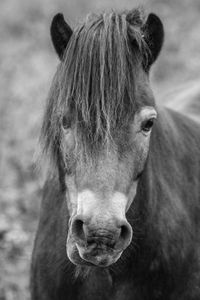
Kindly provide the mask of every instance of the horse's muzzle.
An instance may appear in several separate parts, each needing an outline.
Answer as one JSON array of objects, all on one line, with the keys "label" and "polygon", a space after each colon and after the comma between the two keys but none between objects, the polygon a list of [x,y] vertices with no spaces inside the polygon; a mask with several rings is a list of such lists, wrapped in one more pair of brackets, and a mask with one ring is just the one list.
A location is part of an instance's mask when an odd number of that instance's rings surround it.
[{"label": "horse's muzzle", "polygon": [[104,267],[112,264],[118,260],[122,253],[125,248],[130,244],[132,237],[132,229],[129,223],[125,220],[110,219],[109,222],[104,222],[101,217],[101,220],[96,220],[92,222],[83,218],[83,216],[78,215],[72,219],[71,226],[71,233],[75,242],[77,249],[81,259],[94,265]]}]

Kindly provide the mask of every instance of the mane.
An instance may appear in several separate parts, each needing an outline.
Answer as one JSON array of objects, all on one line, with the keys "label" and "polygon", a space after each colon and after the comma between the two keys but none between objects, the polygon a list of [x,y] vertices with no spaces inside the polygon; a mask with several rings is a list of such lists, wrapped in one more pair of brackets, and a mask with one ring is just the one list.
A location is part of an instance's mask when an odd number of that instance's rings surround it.
[{"label": "mane", "polygon": [[47,102],[41,134],[41,140],[43,147],[42,152],[50,158],[51,162],[57,163],[58,152],[64,154],[62,127],[63,117],[66,126],[74,126],[76,141],[80,145],[76,148],[85,156],[94,156],[101,145],[110,145],[114,140],[114,133],[120,128],[129,124],[134,112],[137,108],[137,103],[135,95],[136,89],[135,80],[138,69],[141,66],[142,56],[144,56],[147,49],[141,30],[145,20],[142,9],[136,9],[128,13],[124,12],[120,14],[115,12],[105,13],[98,15],[90,14],[85,21],[75,29],[65,52],[64,58],[58,68],[53,81]]}]

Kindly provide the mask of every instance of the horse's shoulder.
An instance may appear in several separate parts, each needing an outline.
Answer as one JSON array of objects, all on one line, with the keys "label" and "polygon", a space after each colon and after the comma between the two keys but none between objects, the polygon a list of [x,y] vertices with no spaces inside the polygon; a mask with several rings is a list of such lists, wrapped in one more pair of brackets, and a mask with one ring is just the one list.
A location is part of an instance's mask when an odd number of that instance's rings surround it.
[{"label": "horse's shoulder", "polygon": [[[158,121],[156,124],[155,129],[152,133],[149,161],[152,168],[155,169],[158,176],[159,181],[168,182],[168,187],[173,186],[177,190],[179,190],[178,186],[182,186],[183,181],[187,182],[190,177],[195,181],[194,175],[199,178],[200,156],[199,158],[200,148],[200,124],[180,113],[167,108],[160,108],[158,116]],[[169,174],[173,174],[173,176],[169,176]]]},{"label": "horse's shoulder", "polygon": [[187,143],[200,148],[200,123],[196,122],[193,118],[182,113],[166,107],[162,107],[159,112],[161,126],[164,130],[168,138],[176,141],[178,139],[179,143],[183,142],[183,145],[187,144]]}]

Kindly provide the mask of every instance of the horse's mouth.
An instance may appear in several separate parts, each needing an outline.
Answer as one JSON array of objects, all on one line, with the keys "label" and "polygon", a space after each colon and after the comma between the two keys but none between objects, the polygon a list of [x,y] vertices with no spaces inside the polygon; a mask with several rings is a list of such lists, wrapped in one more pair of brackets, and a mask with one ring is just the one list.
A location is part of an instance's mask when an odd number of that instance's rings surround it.
[{"label": "horse's mouth", "polygon": [[88,263],[90,263],[95,266],[103,267],[107,267],[111,265],[116,262],[119,258],[121,256],[122,252],[120,252],[105,246],[105,245],[100,246],[86,247],[81,247],[78,245],[76,245],[79,255],[81,258],[83,260]]},{"label": "horse's mouth", "polygon": [[68,243],[67,248],[67,252],[68,256],[72,263],[76,265],[98,266],[99,267],[107,267],[115,263],[120,257],[123,251],[116,250],[106,246],[106,245],[86,246],[80,245],[76,243],[70,246]]}]

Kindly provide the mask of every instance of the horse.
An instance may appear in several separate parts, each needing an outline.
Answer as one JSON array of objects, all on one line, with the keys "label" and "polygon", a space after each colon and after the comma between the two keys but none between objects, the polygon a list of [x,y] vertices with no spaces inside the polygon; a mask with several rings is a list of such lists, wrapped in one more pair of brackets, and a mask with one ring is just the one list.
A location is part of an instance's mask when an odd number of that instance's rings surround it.
[{"label": "horse", "polygon": [[72,30],[60,12],[53,18],[50,29],[52,41],[60,61],[49,92],[41,130],[41,166],[47,168],[39,224],[32,257],[31,276],[31,288],[32,300],[107,300],[156,300],[200,300],[200,195],[200,125],[186,115],[156,104],[150,82],[149,76],[151,67],[160,53],[164,39],[164,31],[162,22],[158,16],[152,13],[148,15],[141,9],[136,8],[130,11],[94,13]]}]

